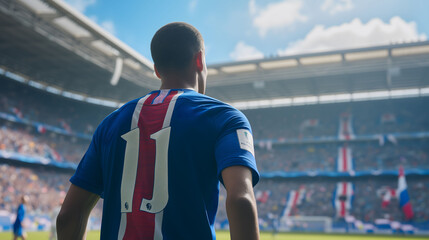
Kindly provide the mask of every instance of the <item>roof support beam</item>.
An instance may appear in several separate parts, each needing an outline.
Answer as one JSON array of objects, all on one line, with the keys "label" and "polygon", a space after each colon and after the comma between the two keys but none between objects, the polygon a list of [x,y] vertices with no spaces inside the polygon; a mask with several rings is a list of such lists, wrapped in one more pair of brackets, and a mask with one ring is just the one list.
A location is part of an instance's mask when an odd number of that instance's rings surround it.
[{"label": "roof support beam", "polygon": [[110,81],[110,84],[114,86],[116,86],[118,84],[122,71],[123,63],[123,59],[119,57],[116,60],[116,62],[114,72]]},{"label": "roof support beam", "polygon": [[38,14],[39,17],[46,21],[51,21],[61,16],[56,13],[45,13],[43,14]]}]

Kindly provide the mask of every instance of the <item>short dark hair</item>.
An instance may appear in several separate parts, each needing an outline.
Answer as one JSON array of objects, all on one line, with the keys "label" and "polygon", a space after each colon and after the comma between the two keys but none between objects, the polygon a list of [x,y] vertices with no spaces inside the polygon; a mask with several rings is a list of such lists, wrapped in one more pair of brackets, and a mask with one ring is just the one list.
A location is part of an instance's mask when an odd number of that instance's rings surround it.
[{"label": "short dark hair", "polygon": [[157,31],[151,41],[151,52],[154,63],[158,71],[161,72],[171,70],[183,70],[189,66],[195,53],[203,49],[203,39],[199,31],[191,25],[183,22],[173,22],[164,26]]}]

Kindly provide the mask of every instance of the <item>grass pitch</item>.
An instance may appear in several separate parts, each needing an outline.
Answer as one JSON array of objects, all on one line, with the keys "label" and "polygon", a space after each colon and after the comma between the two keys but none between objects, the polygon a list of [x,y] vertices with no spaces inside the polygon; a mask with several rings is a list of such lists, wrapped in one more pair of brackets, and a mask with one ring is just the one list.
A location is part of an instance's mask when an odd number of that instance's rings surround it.
[{"label": "grass pitch", "polygon": [[[270,233],[265,232],[261,234],[261,240],[317,240],[341,240],[345,239],[349,240],[357,240],[361,239],[370,240],[380,240],[384,239],[391,240],[418,239],[429,239],[429,237],[409,236],[394,236],[372,235],[353,235],[331,234],[319,234],[297,233],[280,233],[274,236]],[[49,239],[49,232],[28,232],[28,240],[45,240]],[[217,240],[229,240],[229,232],[221,231],[216,233]],[[91,231],[93,232],[88,232],[87,240],[95,240],[100,239],[100,232],[96,231]],[[12,232],[0,232],[0,239],[5,240],[12,239]]]},{"label": "grass pitch", "polygon": [[[421,239],[429,239],[429,236],[421,237],[423,236],[395,236],[373,235],[353,235],[331,234],[317,234],[295,233],[280,233],[274,236],[270,233],[264,232],[261,235],[261,240],[384,240],[382,239],[391,240]],[[49,232],[28,232],[28,240],[45,240],[49,239]],[[217,240],[230,240],[229,232],[224,231],[220,231],[216,233],[217,237]],[[87,240],[96,240],[100,238],[100,233],[97,231],[88,232]],[[0,232],[0,239],[3,240],[12,239],[12,232]]]}]

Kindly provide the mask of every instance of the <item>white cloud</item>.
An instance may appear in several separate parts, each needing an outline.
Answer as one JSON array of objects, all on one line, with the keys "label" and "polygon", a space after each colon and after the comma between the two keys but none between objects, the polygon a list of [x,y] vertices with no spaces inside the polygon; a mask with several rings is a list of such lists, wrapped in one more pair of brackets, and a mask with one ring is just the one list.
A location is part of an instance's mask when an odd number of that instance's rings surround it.
[{"label": "white cloud", "polygon": [[[88,7],[95,4],[97,0],[64,0],[65,2],[78,11],[82,13],[84,13]],[[89,18],[100,26],[105,30],[113,35],[115,35],[115,26],[113,21],[108,20],[101,22],[99,22],[97,17],[95,16],[90,16]]]},{"label": "white cloud", "polygon": [[255,0],[250,0],[249,5],[249,11],[251,15],[252,15],[256,14],[258,10],[256,5]]},{"label": "white cloud", "polygon": [[415,22],[406,22],[399,17],[392,17],[388,23],[385,23],[377,17],[364,24],[357,18],[348,23],[337,26],[326,28],[322,25],[317,25],[308,33],[304,39],[292,43],[285,49],[278,50],[278,55],[290,55],[299,53],[327,51],[334,50],[355,48],[388,44],[398,42],[405,42],[421,40],[426,40],[427,36],[423,33],[419,33]]},{"label": "white cloud", "polygon": [[343,12],[352,10],[354,7],[352,0],[325,0],[321,6],[321,10],[327,12],[329,12],[329,14],[333,15],[340,12]]},{"label": "white cloud", "polygon": [[283,0],[279,2],[273,3],[268,4],[265,8],[261,8],[256,5],[255,0],[250,0],[249,5],[249,11],[252,16],[253,20],[253,24],[259,31],[260,36],[265,36],[268,31],[274,30],[278,30],[292,25],[297,22],[304,22],[307,20],[307,16],[303,15],[301,12],[303,5],[303,0]]},{"label": "white cloud", "polygon": [[65,2],[69,4],[72,7],[78,11],[84,13],[87,8],[88,7],[95,4],[96,2],[96,0],[65,0]]},{"label": "white cloud", "polygon": [[198,3],[198,0],[191,0],[189,3],[189,10],[191,13],[194,12]]},{"label": "white cloud", "polygon": [[240,61],[256,59],[260,59],[264,57],[264,54],[253,46],[248,45],[242,41],[239,41],[236,46],[234,50],[230,53],[230,57],[234,60],[236,61]]}]

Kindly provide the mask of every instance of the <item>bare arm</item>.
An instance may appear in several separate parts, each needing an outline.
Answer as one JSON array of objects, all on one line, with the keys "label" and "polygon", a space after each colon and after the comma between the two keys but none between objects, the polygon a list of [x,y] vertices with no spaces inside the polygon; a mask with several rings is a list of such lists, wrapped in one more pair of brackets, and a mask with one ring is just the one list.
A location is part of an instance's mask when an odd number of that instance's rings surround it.
[{"label": "bare arm", "polygon": [[233,166],[227,168],[222,171],[222,176],[225,188],[226,188],[227,192],[226,206],[230,229],[231,240],[259,240],[259,231],[256,201],[255,201],[252,183],[252,174],[249,168],[242,166]]},{"label": "bare arm", "polygon": [[99,199],[98,195],[87,191],[72,184],[67,194],[63,204],[60,212],[57,218],[57,231],[58,239],[63,240],[69,240],[84,239],[87,222],[91,211]]}]

